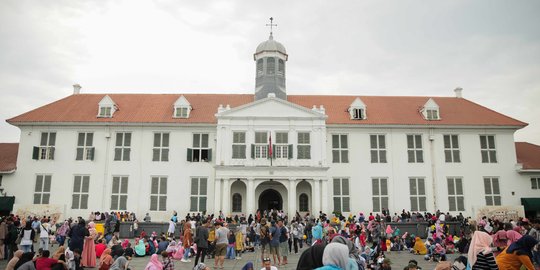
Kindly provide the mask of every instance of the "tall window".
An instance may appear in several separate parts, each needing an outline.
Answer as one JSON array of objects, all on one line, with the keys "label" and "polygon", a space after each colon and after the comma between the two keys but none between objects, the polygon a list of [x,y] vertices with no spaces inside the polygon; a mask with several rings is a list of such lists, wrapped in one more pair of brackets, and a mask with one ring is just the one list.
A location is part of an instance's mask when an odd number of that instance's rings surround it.
[{"label": "tall window", "polygon": [[310,159],[311,157],[310,152],[311,154],[310,141],[310,133],[308,132],[298,132],[298,154],[297,159]]},{"label": "tall window", "polygon": [[370,135],[371,157],[371,163],[386,163],[387,161],[386,156],[386,152],[385,135]]},{"label": "tall window", "polygon": [[37,175],[36,177],[36,181],[34,195],[34,204],[49,204],[50,195],[51,187],[51,182],[52,176],[50,175]]},{"label": "tall window", "polygon": [[190,211],[198,212],[202,212],[207,210],[207,178],[191,178],[191,188],[190,207]]},{"label": "tall window", "polygon": [[461,178],[447,178],[449,202],[449,211],[463,211],[465,210],[464,203],[464,198],[462,180]]},{"label": "tall window", "polygon": [[380,212],[383,208],[388,209],[388,194],[387,179],[385,178],[373,178],[372,181],[372,191],[373,211],[376,212]]},{"label": "tall window", "polygon": [[128,177],[126,176],[114,176],[113,179],[111,197],[111,209],[109,210],[127,210],[128,185]]},{"label": "tall window", "polygon": [[257,62],[257,76],[262,76],[263,74],[263,59],[259,59]]},{"label": "tall window", "polygon": [[534,189],[540,189],[540,178],[534,177],[536,178],[531,178],[531,188]]},{"label": "tall window", "polygon": [[89,186],[90,176],[86,175],[82,176],[77,174],[74,178],[73,192],[72,197],[72,209],[88,209]]},{"label": "tall window", "polygon": [[501,205],[501,199],[499,185],[499,179],[495,177],[484,177],[484,185],[485,191],[486,205],[490,206],[491,205]]},{"label": "tall window", "polygon": [[76,160],[93,160],[94,158],[94,147],[92,147],[93,143],[93,133],[89,132],[87,133],[85,132],[80,132],[82,133],[78,133],[78,140],[77,147]]},{"label": "tall window", "polygon": [[460,153],[459,146],[458,135],[444,135],[444,146],[445,162],[450,163],[457,163],[461,162],[460,159]]},{"label": "tall window", "polygon": [[130,160],[131,142],[131,133],[127,132],[120,132],[116,134],[115,153],[114,160],[117,161],[128,161]]},{"label": "tall window", "polygon": [[422,163],[424,162],[423,157],[422,140],[422,136],[420,135],[407,135],[407,143],[408,151],[407,149],[408,157],[408,162],[411,163]]},{"label": "tall window", "polygon": [[245,159],[246,157],[246,139],[245,137],[246,133],[244,132],[233,132],[232,156],[233,159]]},{"label": "tall window", "polygon": [[234,193],[232,199],[232,205],[233,207],[232,212],[242,212],[242,196],[238,193]]},{"label": "tall window", "polygon": [[309,210],[309,204],[308,195],[304,193],[302,193],[299,197],[299,211],[304,212],[308,212]]},{"label": "tall window", "polygon": [[414,211],[426,211],[426,199],[425,186],[425,182],[423,178],[409,178],[410,188],[410,192],[411,210]]},{"label": "tall window", "polygon": [[34,147],[33,149],[33,153],[32,158],[36,160],[54,160],[55,145],[56,133],[54,132],[42,132],[41,134],[40,145],[39,147]]},{"label": "tall window", "polygon": [[167,177],[151,177],[151,184],[150,207],[150,211],[166,211],[167,193]]},{"label": "tall window", "polygon": [[193,136],[193,147],[187,149],[188,156],[187,160],[191,162],[206,162],[211,161],[211,150],[209,147],[209,134],[201,133],[194,133]]},{"label": "tall window", "polygon": [[483,163],[495,163],[497,162],[496,153],[495,140],[495,136],[491,135],[480,135],[481,152],[482,160]]},{"label": "tall window", "polygon": [[284,73],[285,65],[284,60],[280,59],[278,59],[278,74],[280,75],[284,75]]},{"label": "tall window", "polygon": [[155,161],[169,161],[169,133],[154,133],[153,154],[152,160]]},{"label": "tall window", "polygon": [[334,211],[346,212],[350,212],[350,202],[349,183],[349,179],[345,178],[333,178],[333,195],[334,207]]},{"label": "tall window", "polygon": [[274,150],[273,152],[275,156],[275,158],[282,159],[286,159],[290,157],[288,141],[288,133],[286,132],[276,132],[276,140],[274,146]]},{"label": "tall window", "polygon": [[259,159],[268,158],[268,145],[269,141],[268,140],[268,136],[267,132],[255,132],[255,144],[252,148],[252,153],[253,157]]},{"label": "tall window", "polygon": [[348,163],[348,138],[346,134],[340,134],[342,135],[335,134],[337,135],[332,135],[332,157],[333,163]]},{"label": "tall window", "polygon": [[271,75],[275,74],[275,58],[271,57],[270,57],[266,59],[267,63],[267,74]]}]

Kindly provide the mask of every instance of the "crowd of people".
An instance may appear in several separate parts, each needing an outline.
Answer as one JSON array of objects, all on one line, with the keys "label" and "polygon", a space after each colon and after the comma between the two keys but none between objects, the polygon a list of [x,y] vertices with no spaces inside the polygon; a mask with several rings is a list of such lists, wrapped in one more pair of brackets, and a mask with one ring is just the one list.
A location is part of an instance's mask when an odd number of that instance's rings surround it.
[{"label": "crowd of people", "polygon": [[[527,219],[503,220],[484,218],[477,221],[462,215],[452,216],[448,213],[413,213],[403,210],[401,214],[391,215],[386,209],[381,213],[365,215],[361,213],[346,217],[337,212],[330,216],[324,213],[287,216],[283,211],[271,210],[248,215],[225,216],[221,211],[216,215],[190,214],[180,218],[176,212],[171,215],[167,232],[148,232],[138,230],[136,215],[128,212],[91,213],[88,219],[68,219],[59,223],[49,217],[29,217],[23,218],[13,215],[0,219],[0,259],[10,260],[6,269],[64,269],[75,270],[87,268],[127,270],[133,257],[149,257],[145,270],[174,269],[176,263],[193,264],[193,269],[211,269],[204,262],[212,259],[214,269],[223,269],[225,260],[242,260],[243,253],[257,252],[262,269],[274,270],[289,263],[288,258],[291,253],[301,253],[296,269],[391,269],[391,261],[387,258],[388,252],[410,253],[411,259],[404,269],[412,270],[419,269],[418,261],[427,260],[437,262],[437,269],[526,269],[533,270],[535,266],[540,266],[540,253],[536,250],[540,235],[540,225]],[[398,222],[427,222],[425,240],[408,232],[401,232]],[[120,223],[130,221],[136,235],[135,239],[120,239],[119,231]],[[459,229],[450,230],[447,221],[459,222]],[[453,262],[447,261],[447,254],[460,253]],[[256,262],[246,262],[244,269],[254,269]],[[59,245],[54,254],[50,252],[51,245]],[[103,224],[103,231],[96,230],[96,223]],[[143,220],[150,221],[148,213]]]}]

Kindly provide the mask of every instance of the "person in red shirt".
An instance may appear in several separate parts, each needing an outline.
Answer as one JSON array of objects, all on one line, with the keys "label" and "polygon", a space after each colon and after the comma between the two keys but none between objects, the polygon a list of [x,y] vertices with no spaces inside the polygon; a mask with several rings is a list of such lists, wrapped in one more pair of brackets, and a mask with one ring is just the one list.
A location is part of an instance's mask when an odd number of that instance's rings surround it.
[{"label": "person in red shirt", "polygon": [[39,258],[36,259],[36,270],[51,270],[51,269],[54,265],[59,263],[64,265],[64,268],[68,268],[64,261],[49,258],[50,253],[49,250],[44,250]]},{"label": "person in red shirt", "polygon": [[95,245],[95,249],[96,257],[99,258],[100,258],[103,252],[107,247],[108,246],[104,243],[104,239],[101,239],[98,244]]}]

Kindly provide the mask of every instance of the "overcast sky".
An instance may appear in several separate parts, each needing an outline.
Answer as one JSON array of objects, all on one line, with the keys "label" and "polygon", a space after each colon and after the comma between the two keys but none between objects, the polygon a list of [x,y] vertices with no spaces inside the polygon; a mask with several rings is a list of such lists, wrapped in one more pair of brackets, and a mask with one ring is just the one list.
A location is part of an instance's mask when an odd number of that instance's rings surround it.
[{"label": "overcast sky", "polygon": [[[145,1],[122,0],[114,1],[44,1],[2,0],[0,6],[0,117],[4,120],[72,94],[74,82],[81,84],[83,93],[253,93],[255,81],[254,51],[257,45],[268,38],[269,29],[265,25],[272,15],[279,26],[274,31],[274,38],[284,44],[289,55],[287,66],[287,93],[292,94],[403,95],[412,96],[454,96],[453,88],[462,86],[464,97],[499,112],[528,123],[528,127],[516,132],[516,141],[527,141],[540,144],[540,1],[311,1],[179,1],[175,0]],[[0,142],[18,142],[19,129],[0,121]]]}]

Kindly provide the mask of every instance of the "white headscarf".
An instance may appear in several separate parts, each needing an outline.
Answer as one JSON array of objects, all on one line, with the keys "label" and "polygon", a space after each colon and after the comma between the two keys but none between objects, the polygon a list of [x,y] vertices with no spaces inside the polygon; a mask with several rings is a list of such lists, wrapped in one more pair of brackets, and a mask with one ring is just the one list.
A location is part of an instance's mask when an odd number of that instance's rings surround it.
[{"label": "white headscarf", "polygon": [[349,250],[347,246],[343,244],[337,243],[330,243],[325,247],[322,261],[324,266],[331,265],[341,268],[339,269],[347,269],[348,264],[349,260]]}]

